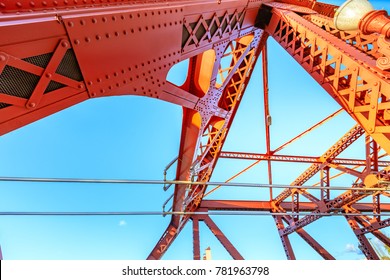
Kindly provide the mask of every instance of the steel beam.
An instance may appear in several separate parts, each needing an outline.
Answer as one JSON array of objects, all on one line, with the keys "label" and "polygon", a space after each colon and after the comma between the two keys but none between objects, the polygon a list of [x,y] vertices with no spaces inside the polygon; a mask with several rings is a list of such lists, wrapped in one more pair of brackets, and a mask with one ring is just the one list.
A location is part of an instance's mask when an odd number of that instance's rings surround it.
[{"label": "steel beam", "polygon": [[195,217],[192,218],[193,228],[193,259],[196,260],[200,260],[200,240],[199,223],[199,219]]},{"label": "steel beam", "polygon": [[[236,159],[245,160],[264,160],[285,162],[300,163],[322,164],[323,163],[320,159],[320,157],[308,156],[283,155],[275,154],[270,155],[257,153],[234,152],[225,151],[221,151],[220,158]],[[332,163],[339,165],[343,165],[362,166],[366,165],[366,160],[354,159],[338,158],[332,159]],[[390,165],[390,161],[378,161],[378,167],[384,167]]]},{"label": "steel beam", "polygon": [[215,236],[221,243],[229,253],[232,257],[233,259],[237,260],[241,260],[245,259],[242,256],[228,239],[213,221],[208,215],[204,215],[203,219],[205,223],[209,228]]}]

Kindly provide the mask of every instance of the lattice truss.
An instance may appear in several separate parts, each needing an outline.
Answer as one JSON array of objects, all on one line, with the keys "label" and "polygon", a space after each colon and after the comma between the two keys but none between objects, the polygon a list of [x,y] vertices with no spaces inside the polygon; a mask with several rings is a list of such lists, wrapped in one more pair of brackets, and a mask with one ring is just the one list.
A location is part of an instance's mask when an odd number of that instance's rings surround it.
[{"label": "lattice truss", "polygon": [[[271,213],[288,259],[295,259],[295,254],[289,239],[289,234],[296,233],[326,260],[335,258],[306,231],[305,227],[326,215],[339,214],[344,216],[359,242],[363,252],[368,259],[379,259],[378,255],[365,234],[371,233],[389,247],[390,241],[380,230],[390,225],[390,219],[384,219],[380,214],[390,212],[390,203],[381,202],[390,196],[387,154],[390,150],[390,73],[376,67],[376,61],[384,58],[380,48],[386,43],[376,34],[370,35],[336,30],[331,22],[336,6],[309,0],[272,1],[268,0],[234,1],[192,1],[188,4],[177,1],[102,1],[98,4],[91,0],[78,4],[67,1],[46,1],[32,5],[30,1],[0,1],[0,133],[6,133],[87,99],[115,95],[137,95],[165,100],[183,107],[183,125],[175,178],[183,183],[175,185],[172,203],[173,214],[169,225],[150,254],[148,259],[160,259],[187,223],[192,220],[194,236],[194,259],[200,259],[199,221],[203,221],[235,260],[244,258],[210,217],[207,211],[261,211]],[[282,149],[339,113],[335,113],[274,150],[270,149],[269,130],[270,122],[268,102],[266,41],[269,36],[273,37],[340,105],[353,118],[357,124],[319,157],[280,154]],[[232,180],[262,161],[268,161],[269,179],[268,187],[272,187],[271,161],[310,163],[309,167],[286,188],[268,201],[247,201],[207,200],[207,194],[221,189],[201,184],[210,180],[217,162],[221,158],[255,160],[253,164],[228,180]],[[267,152],[260,154],[221,151],[256,62],[262,54]],[[187,80],[180,87],[166,80],[169,69],[184,59],[189,61]],[[365,137],[365,159],[339,158],[340,154],[347,149],[361,137]],[[343,194],[333,195],[332,180],[346,173],[357,179]],[[320,175],[318,184],[306,185],[313,177]],[[319,195],[311,190],[321,186]],[[332,176],[330,170],[338,170],[338,174]],[[156,41],[159,46],[157,50],[153,45]]]}]

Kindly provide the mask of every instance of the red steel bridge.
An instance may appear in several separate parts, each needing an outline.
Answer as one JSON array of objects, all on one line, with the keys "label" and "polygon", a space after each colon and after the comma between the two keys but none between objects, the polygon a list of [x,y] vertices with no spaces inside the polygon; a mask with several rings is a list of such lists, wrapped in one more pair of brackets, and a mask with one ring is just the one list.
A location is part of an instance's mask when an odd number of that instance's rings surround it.
[{"label": "red steel bridge", "polygon": [[[370,233],[390,247],[390,239],[380,231],[390,225],[390,219],[383,214],[390,212],[390,203],[383,202],[390,197],[389,185],[390,177],[386,156],[390,151],[390,44],[384,31],[341,31],[335,28],[333,21],[337,7],[313,0],[114,0],[0,0],[0,131],[2,135],[86,100],[94,98],[123,95],[136,95],[159,99],[181,106],[183,110],[182,129],[178,157],[170,223],[152,249],[148,259],[161,259],[184,227],[193,227],[193,258],[200,259],[199,223],[203,221],[235,260],[244,258],[208,214],[209,211],[262,211],[273,216],[287,259],[296,258],[288,235],[296,233],[325,259],[336,259],[304,228],[325,216],[337,214],[345,217],[345,221],[356,236],[367,259],[380,259],[367,237]],[[318,157],[284,155],[280,152],[285,146],[327,121],[332,115],[278,148],[271,151],[268,93],[267,40],[273,38],[357,123],[326,151],[319,151]],[[264,116],[267,148],[263,154],[229,152],[222,149],[256,62],[262,63],[263,71]],[[267,162],[269,176],[266,187],[270,189],[270,199],[266,201],[228,200],[208,200],[205,195],[219,186],[207,185],[219,158],[226,158]],[[309,167],[277,195],[273,195],[272,166],[273,161],[296,163],[307,163]],[[173,66],[188,59],[189,63],[187,79],[180,87],[166,80],[167,74]],[[334,195],[330,170],[354,176],[355,181],[340,194]],[[365,159],[340,158],[340,154],[361,137],[365,138]],[[320,184],[311,186],[305,184],[314,176],[320,176]]]}]

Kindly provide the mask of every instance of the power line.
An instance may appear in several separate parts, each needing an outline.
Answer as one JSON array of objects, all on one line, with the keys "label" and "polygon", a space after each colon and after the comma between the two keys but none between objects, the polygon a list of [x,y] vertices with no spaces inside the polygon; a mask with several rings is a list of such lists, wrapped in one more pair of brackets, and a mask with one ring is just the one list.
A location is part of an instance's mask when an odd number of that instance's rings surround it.
[{"label": "power line", "polygon": [[[173,212],[151,211],[141,211],[119,212],[0,212],[0,216],[154,216],[177,215],[237,215],[270,216],[276,216],[295,215],[299,214],[299,216],[354,216],[358,216],[367,215],[367,214],[332,212],[334,213],[293,213],[291,212],[275,213],[263,211],[244,211],[219,211],[197,212],[179,212],[177,211]],[[378,214],[375,214],[375,216],[389,216],[390,218],[390,213],[382,213]]]},{"label": "power line", "polygon": [[364,187],[355,187],[332,186],[326,187],[303,185],[299,186],[289,185],[265,184],[249,183],[221,182],[194,182],[190,181],[168,180],[141,180],[119,179],[91,179],[69,178],[40,178],[18,177],[0,177],[0,181],[7,182],[18,182],[41,183],[70,183],[93,184],[111,184],[152,185],[162,185],[166,184],[185,185],[202,185],[232,187],[259,188],[278,188],[311,189],[322,190],[320,189],[339,190],[376,191],[386,191],[390,190],[390,186],[388,182],[379,182],[379,184],[385,184],[385,187],[366,188]]}]

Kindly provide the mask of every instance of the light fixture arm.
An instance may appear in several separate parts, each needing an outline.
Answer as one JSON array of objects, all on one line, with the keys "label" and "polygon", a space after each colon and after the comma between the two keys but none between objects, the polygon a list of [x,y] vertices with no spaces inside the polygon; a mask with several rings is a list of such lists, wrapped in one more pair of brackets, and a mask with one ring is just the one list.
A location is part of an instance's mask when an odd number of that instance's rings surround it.
[{"label": "light fixture arm", "polygon": [[373,10],[365,15],[360,21],[359,24],[359,29],[365,34],[379,33],[389,40],[390,36],[390,19],[389,19],[387,11],[383,10]]},{"label": "light fixture arm", "polygon": [[377,59],[376,64],[377,67],[382,70],[387,71],[385,70],[390,70],[390,42],[387,40],[386,40],[385,36],[382,35],[378,38],[377,43],[379,50],[379,52],[385,55]]},{"label": "light fixture arm", "polygon": [[369,34],[376,33],[380,34],[377,42],[379,50],[384,56],[377,59],[376,66],[380,69],[385,71],[390,70],[390,41],[387,39],[390,39],[390,19],[386,10],[374,10],[369,12],[360,20],[359,24],[359,28],[362,33],[367,35]]}]

